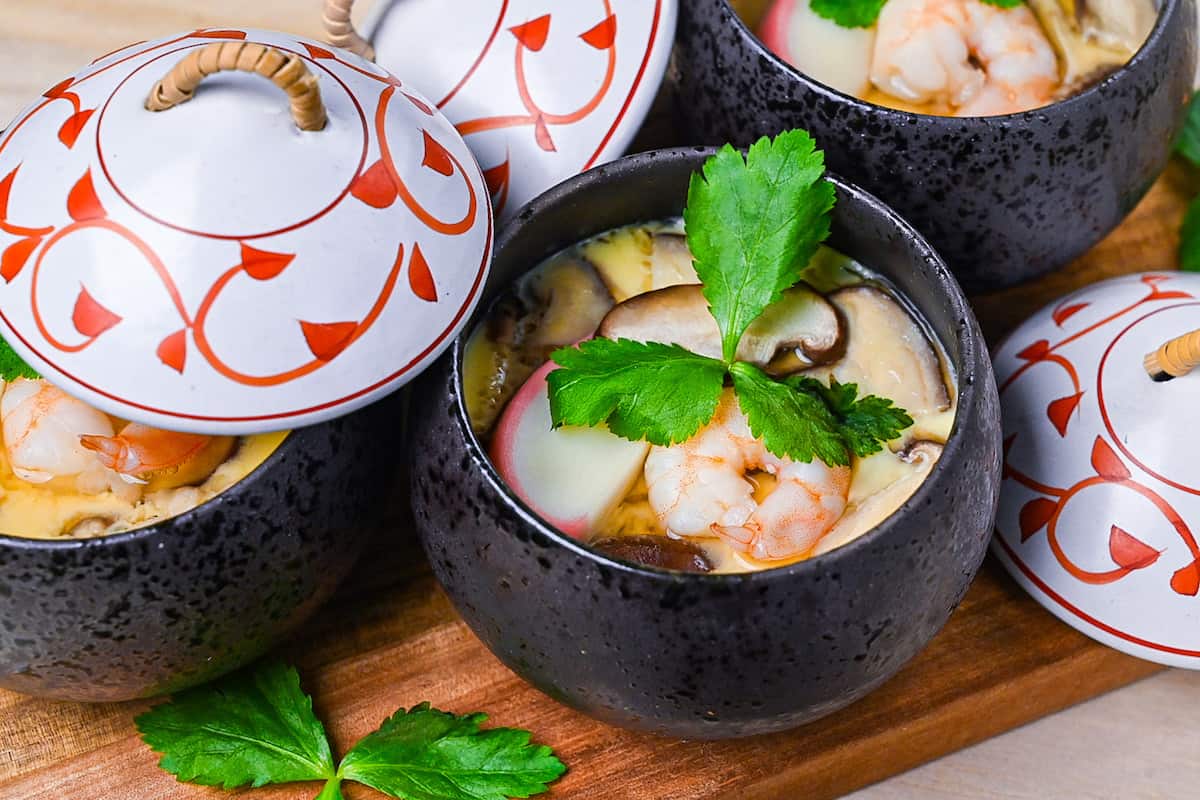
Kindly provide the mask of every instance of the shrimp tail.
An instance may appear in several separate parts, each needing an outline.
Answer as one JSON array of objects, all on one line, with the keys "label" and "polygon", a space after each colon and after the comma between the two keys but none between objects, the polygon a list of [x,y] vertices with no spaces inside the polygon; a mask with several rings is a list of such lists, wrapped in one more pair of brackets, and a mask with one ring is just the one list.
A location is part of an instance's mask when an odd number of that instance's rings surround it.
[{"label": "shrimp tail", "polygon": [[758,538],[761,534],[761,524],[750,521],[742,525],[728,525],[712,524],[711,529],[717,536],[727,541],[733,549],[743,552],[749,552]]},{"label": "shrimp tail", "polygon": [[111,436],[88,435],[79,435],[80,444],[86,449],[94,453],[99,461],[106,467],[123,475],[136,475],[141,466],[141,462],[135,449],[120,436]]}]

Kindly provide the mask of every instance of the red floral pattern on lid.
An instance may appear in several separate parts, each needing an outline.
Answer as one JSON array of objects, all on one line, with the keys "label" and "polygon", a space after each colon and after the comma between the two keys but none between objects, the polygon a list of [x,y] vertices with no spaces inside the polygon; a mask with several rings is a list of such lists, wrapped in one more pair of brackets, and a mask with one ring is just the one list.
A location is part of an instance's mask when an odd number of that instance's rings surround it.
[{"label": "red floral pattern on lid", "polygon": [[[995,361],[1005,419],[1004,481],[994,549],[1016,578],[1054,613],[1090,635],[1132,654],[1174,665],[1200,667],[1200,632],[1183,623],[1195,613],[1193,604],[1200,591],[1200,546],[1191,525],[1200,509],[1172,476],[1154,473],[1133,457],[1133,451],[1148,444],[1117,436],[1111,418],[1113,403],[1125,414],[1139,402],[1139,420],[1153,426],[1156,404],[1165,398],[1140,367],[1140,355],[1167,324],[1166,314],[1190,319],[1189,306],[1200,310],[1200,276],[1156,273],[1116,279],[1084,289],[1035,315],[997,350]],[[1118,369],[1111,357],[1116,343],[1128,337],[1119,372],[1106,379],[1106,370]],[[1161,434],[1167,437],[1171,419],[1160,419]]]},{"label": "red floral pattern on lid", "polygon": [[[14,346],[52,380],[116,415],[167,427],[208,432],[245,432],[312,422],[350,411],[404,381],[445,346],[476,302],[490,258],[492,224],[484,178],[451,125],[394,77],[359,59],[281,34],[223,29],[202,31],[118,50],[51,88],[0,139],[0,320]],[[239,209],[262,207],[281,219],[277,203],[304,208],[307,194],[337,175],[281,186],[239,181],[240,164],[212,163],[186,149],[176,158],[227,172],[232,177],[214,193],[202,174],[196,184],[156,183],[162,163],[134,164],[141,154],[121,141],[131,126],[177,121],[192,140],[203,139],[190,130],[208,109],[239,102],[233,93],[202,87],[189,104],[155,115],[130,102],[146,92],[141,84],[163,72],[190,50],[212,40],[257,41],[313,61],[332,117],[327,131],[302,134],[287,128],[278,148],[302,155],[294,166],[300,173],[331,160],[341,166],[360,126],[363,154],[349,182],[322,210],[266,232],[236,236],[175,221],[199,202],[213,218],[253,227]],[[271,157],[274,116],[251,116],[247,124],[262,140],[246,137],[248,166]],[[131,176],[147,185],[128,190],[116,183],[109,166],[119,162],[125,184]],[[195,174],[186,165],[166,164],[177,175]],[[146,198],[165,201],[168,211],[143,205]],[[272,112],[272,96],[249,100]],[[208,137],[222,137],[219,115]],[[152,151],[156,138],[150,134],[142,146]]]}]

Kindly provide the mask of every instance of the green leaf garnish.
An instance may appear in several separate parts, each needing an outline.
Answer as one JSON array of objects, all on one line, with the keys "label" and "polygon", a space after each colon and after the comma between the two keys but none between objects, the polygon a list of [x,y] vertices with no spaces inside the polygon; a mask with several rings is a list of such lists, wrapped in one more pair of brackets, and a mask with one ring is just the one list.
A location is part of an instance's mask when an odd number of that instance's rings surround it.
[{"label": "green leaf garnish", "polygon": [[612,433],[634,441],[643,440],[663,446],[686,441],[714,416],[722,389],[725,367],[720,361],[695,354],[679,346],[623,340],[591,339],[573,347],[558,349],[551,358],[559,367],[548,374],[552,423],[557,427],[564,425],[593,427],[605,422]]},{"label": "green leaf garnish", "polygon": [[1186,271],[1200,272],[1200,196],[1192,200],[1187,210],[1180,232],[1181,237],[1179,250],[1180,268]]},{"label": "green leaf garnish", "polygon": [[[704,294],[721,336],[722,360],[701,356],[674,344],[596,339],[556,351],[551,358],[558,366],[547,378],[553,426],[608,426],[609,431],[626,439],[664,446],[686,441],[713,419],[728,377],[752,431],[774,455],[806,463],[818,458],[830,465],[848,465],[853,455],[864,456],[877,451],[913,421],[888,400],[874,397],[857,398],[857,386],[834,383],[827,387],[809,378],[788,383],[774,380],[755,365],[735,360],[738,344],[750,324],[801,279],[830,230],[835,192],[824,176],[824,156],[806,132],[796,130],[754,143],[745,159],[728,144],[706,161],[701,174],[692,175],[684,218],[687,237]],[[842,281],[845,262],[830,251],[822,258],[829,281]]]},{"label": "green leaf garnish", "polygon": [[457,716],[431,708],[428,702],[396,713],[376,731],[357,742],[336,769],[323,725],[313,712],[311,697],[302,691],[296,669],[270,662],[185,692],[139,716],[135,721],[144,742],[162,755],[159,765],[183,782],[231,788],[316,780],[326,781],[316,800],[344,800],[340,784],[350,779],[402,800],[502,800],[540,794],[567,769],[548,747],[530,744],[530,733],[510,728],[480,729],[486,714]]},{"label": "green leaf garnish", "polygon": [[426,702],[407,711],[401,709],[377,730],[359,741],[342,762],[341,773],[345,778],[365,784],[391,796],[414,800],[503,800],[507,798],[524,798],[547,791],[548,784],[560,777],[566,768],[547,746],[531,745],[528,731],[503,728],[480,730],[480,724],[488,718],[483,714],[457,716],[433,709]]},{"label": "green leaf garnish", "polygon": [[[876,24],[880,13],[887,0],[811,0],[811,8],[815,13],[844,27],[853,28],[870,28]],[[1025,0],[981,0],[984,2],[1002,8],[1013,8],[1023,3]]]},{"label": "green leaf garnish", "polygon": [[42,377],[18,355],[4,339],[0,338],[0,380],[11,381],[20,378],[37,379]]},{"label": "green leaf garnish", "polygon": [[1194,166],[1200,167],[1200,92],[1196,92],[1192,96],[1186,111],[1184,126],[1175,146],[1175,150]]},{"label": "green leaf garnish", "polygon": [[251,671],[237,673],[211,686],[189,690],[137,717],[135,723],[145,743],[162,755],[159,766],[186,782],[231,788],[333,778],[336,772],[323,726],[312,711],[312,699],[302,691],[296,669],[269,662]]},{"label": "green leaf garnish", "polygon": [[828,386],[813,378],[805,376],[792,376],[786,380],[787,385],[796,391],[810,393],[822,398],[836,421],[837,429],[847,449],[858,457],[865,457],[882,450],[883,444],[896,438],[915,421],[889,399],[871,395],[858,398],[858,386],[852,383],[842,384],[832,377]]},{"label": "green leaf garnish", "polygon": [[728,365],[733,362],[739,340],[749,325],[768,305],[779,300],[782,292],[797,282],[802,271],[830,231],[829,213],[836,199],[833,185],[824,179],[824,155],[807,132],[796,129],[779,134],[774,140],[764,137],[750,147],[746,158],[727,144],[705,163],[702,174],[692,175],[684,217],[688,243],[707,300],[721,332],[723,357]]},{"label": "green leaf garnish", "polygon": [[830,466],[846,466],[851,461],[834,416],[819,395],[796,390],[786,384],[775,381],[753,365],[737,362],[730,369],[739,404],[755,437],[761,439],[771,453],[800,462],[811,462],[815,456]]},{"label": "green leaf garnish", "polygon": [[854,28],[870,28],[876,23],[881,10],[887,0],[812,0],[811,7],[814,12],[820,16],[835,22],[843,27]]}]

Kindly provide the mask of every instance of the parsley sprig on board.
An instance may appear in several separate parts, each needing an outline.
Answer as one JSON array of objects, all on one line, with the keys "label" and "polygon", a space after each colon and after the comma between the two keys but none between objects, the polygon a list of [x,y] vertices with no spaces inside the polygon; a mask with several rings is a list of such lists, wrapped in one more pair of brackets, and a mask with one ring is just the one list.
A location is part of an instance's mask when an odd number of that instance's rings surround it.
[{"label": "parsley sprig on board", "polygon": [[[869,28],[876,24],[880,13],[887,0],[811,0],[811,7],[818,15],[831,20],[844,27],[853,28]],[[1022,4],[1025,0],[983,0],[981,1],[1002,8],[1013,8]]]},{"label": "parsley sprig on board", "polygon": [[698,355],[675,344],[596,339],[556,351],[551,357],[558,366],[547,378],[553,425],[607,426],[611,432],[628,439],[666,446],[687,440],[712,419],[728,379],[753,432],[774,455],[808,463],[817,458],[832,466],[849,465],[852,455],[869,456],[914,422],[889,400],[871,396],[857,399],[857,385],[833,383],[828,386],[808,377],[776,381],[757,367],[734,358],[746,328],[801,278],[801,273],[829,232],[836,193],[825,177],[824,156],[806,131],[794,130],[754,143],[745,156],[727,144],[706,162],[701,173],[692,176],[684,218],[687,238],[704,294],[721,335],[722,360]]},{"label": "parsley sprig on board", "polygon": [[527,797],[544,792],[566,769],[548,747],[531,744],[528,731],[505,728],[481,729],[487,717],[481,713],[459,716],[432,708],[426,703],[398,711],[376,730],[359,741],[336,766],[325,731],[313,710],[311,697],[303,692],[296,669],[270,662],[208,685],[185,692],[139,716],[135,722],[145,743],[162,755],[159,766],[185,782],[228,789],[305,781],[325,781],[316,800],[343,800],[341,785],[345,780],[365,784],[386,795],[404,800],[502,800]]},{"label": "parsley sprig on board", "polygon": [[[1181,270],[1200,272],[1200,196],[1191,201],[1181,228],[1181,237],[1179,253]],[[1193,166],[1200,167],[1200,92],[1196,92],[1193,96],[1188,106],[1183,130],[1175,146],[1176,152]]]}]

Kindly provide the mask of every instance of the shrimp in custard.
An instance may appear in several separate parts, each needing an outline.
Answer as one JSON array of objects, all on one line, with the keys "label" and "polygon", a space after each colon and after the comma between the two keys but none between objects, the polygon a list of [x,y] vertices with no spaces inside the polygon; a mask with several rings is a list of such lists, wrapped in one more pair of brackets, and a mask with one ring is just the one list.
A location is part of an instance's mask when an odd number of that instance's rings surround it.
[{"label": "shrimp in custard", "polygon": [[229,455],[234,445],[231,437],[212,437],[166,431],[130,422],[117,431],[110,417],[43,380],[22,378],[4,385],[0,403],[0,431],[8,464],[15,476],[28,483],[71,489],[86,495],[109,491],[132,502],[144,491],[183,485],[204,479]]},{"label": "shrimp in custard", "polygon": [[1057,54],[1033,12],[1024,3],[1012,8],[1001,8],[979,0],[888,0],[879,15],[870,80],[884,93],[913,104],[934,104],[951,108],[955,115],[966,117],[998,115],[1021,112],[1053,102],[1061,81]]},{"label": "shrimp in custard", "polygon": [[[763,560],[798,558],[809,552],[845,512],[852,473],[848,467],[830,467],[816,459],[810,463],[795,462],[773,455],[754,437],[731,389],[725,391],[713,420],[686,442],[669,447],[653,446],[643,467],[651,506],[670,536],[681,537],[721,538],[735,550]],[[776,487],[761,502],[755,501],[755,486],[748,476],[755,469],[776,476]]]},{"label": "shrimp in custard", "polygon": [[45,381],[21,378],[4,385],[0,405],[0,429],[9,466],[15,476],[26,482],[70,488],[84,494],[98,494],[108,489],[122,496],[137,495],[139,490],[126,486],[117,473],[101,464],[80,441],[80,436],[113,436],[113,427],[110,418],[102,412],[72,397]]}]

